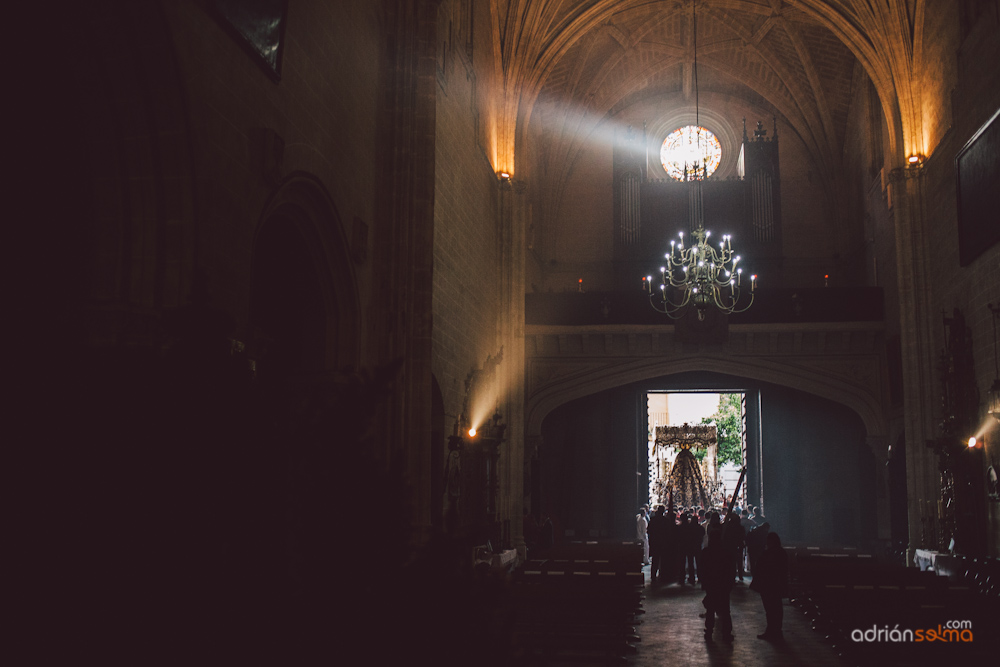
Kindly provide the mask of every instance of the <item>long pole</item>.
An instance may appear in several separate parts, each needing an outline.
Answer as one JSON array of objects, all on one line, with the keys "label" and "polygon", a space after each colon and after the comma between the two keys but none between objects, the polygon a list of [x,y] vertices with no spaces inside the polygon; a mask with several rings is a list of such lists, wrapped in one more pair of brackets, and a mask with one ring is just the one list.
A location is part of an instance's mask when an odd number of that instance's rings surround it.
[{"label": "long pole", "polygon": [[741,470],[741,473],[739,478],[731,500],[729,504],[727,514],[731,513],[733,509],[735,503],[740,489],[747,471],[747,467],[744,465]]}]

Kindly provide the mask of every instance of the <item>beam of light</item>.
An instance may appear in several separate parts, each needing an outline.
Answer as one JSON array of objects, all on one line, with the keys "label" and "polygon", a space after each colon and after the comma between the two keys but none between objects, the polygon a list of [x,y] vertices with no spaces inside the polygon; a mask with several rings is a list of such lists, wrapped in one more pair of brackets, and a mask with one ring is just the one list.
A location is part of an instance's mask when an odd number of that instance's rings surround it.
[{"label": "beam of light", "polygon": [[975,433],[974,437],[979,441],[983,438],[993,429],[997,428],[997,422],[991,415],[987,415]]},{"label": "beam of light", "polygon": [[[608,116],[603,113],[598,113],[588,107],[575,105],[568,110],[564,104],[544,100],[540,100],[535,103],[530,122],[530,133],[542,136],[556,144],[576,144],[579,150],[622,147],[630,127],[634,135],[634,148],[640,161],[644,160],[647,148],[643,143],[643,120],[633,118],[629,120]],[[647,135],[649,164],[658,167],[661,136],[658,140],[650,134]],[[649,112],[648,116],[652,118],[653,114]]]},{"label": "beam of light", "polygon": [[499,408],[503,423],[510,423],[512,409],[510,401],[517,401],[518,394],[509,390],[518,387],[523,380],[524,368],[512,367],[511,361],[505,357],[495,369],[494,376],[490,381],[484,378],[475,391],[469,407],[469,424],[478,429],[482,429],[484,424],[491,423],[495,411]]}]

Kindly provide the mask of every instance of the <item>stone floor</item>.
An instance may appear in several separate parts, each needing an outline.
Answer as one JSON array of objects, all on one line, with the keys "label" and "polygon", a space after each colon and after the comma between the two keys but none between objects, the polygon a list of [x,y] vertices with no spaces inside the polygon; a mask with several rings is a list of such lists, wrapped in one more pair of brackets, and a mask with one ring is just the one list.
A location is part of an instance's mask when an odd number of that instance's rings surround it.
[{"label": "stone floor", "polygon": [[749,590],[747,585],[736,585],[731,597],[731,608],[736,639],[730,644],[717,639],[707,643],[703,638],[704,620],[697,615],[705,610],[701,604],[704,594],[699,587],[674,585],[650,588],[648,565],[644,570],[646,577],[644,614],[636,632],[641,638],[637,653],[629,658],[628,664],[634,667],[705,665],[774,666],[808,665],[846,667],[849,663],[840,658],[812,629],[808,620],[785,599],[784,643],[774,644],[755,637],[765,629],[766,623],[759,595]]}]

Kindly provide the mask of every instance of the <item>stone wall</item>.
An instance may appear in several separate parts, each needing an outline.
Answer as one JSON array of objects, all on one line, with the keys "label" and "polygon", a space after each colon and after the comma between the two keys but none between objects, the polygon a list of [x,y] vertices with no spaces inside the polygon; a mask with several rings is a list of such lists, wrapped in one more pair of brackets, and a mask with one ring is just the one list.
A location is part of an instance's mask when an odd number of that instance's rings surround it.
[{"label": "stone wall", "polygon": [[[911,397],[921,394],[928,396],[927,437],[937,435],[937,422],[944,416],[940,406],[940,373],[935,360],[944,347],[943,314],[950,316],[956,307],[962,312],[971,331],[982,422],[986,438],[984,465],[998,457],[996,427],[985,413],[985,395],[994,378],[992,317],[985,304],[1000,303],[1000,246],[989,249],[968,266],[960,267],[957,227],[958,221],[955,159],[964,145],[1000,106],[1000,75],[989,64],[1000,58],[996,12],[982,11],[974,24],[961,28],[958,11],[927,17],[915,40],[914,66],[916,85],[920,89],[924,152],[919,167],[892,169],[908,156],[886,155],[877,177],[871,167],[879,168],[875,143],[886,128],[875,128],[865,98],[873,94],[869,86],[856,86],[845,157],[859,216],[865,220],[868,261],[877,261],[878,273],[868,272],[868,280],[886,287],[886,328],[890,357],[895,336],[899,336],[902,357],[921,355],[926,373],[910,376],[902,390]],[[907,436],[910,476],[911,543],[920,541],[920,527],[914,523],[914,507],[924,493],[933,496],[938,485],[936,462],[926,457],[924,443]],[[919,227],[904,241],[918,244],[906,258],[897,258],[899,227],[890,223],[899,206],[908,207],[907,219],[919,219]],[[915,331],[901,322],[901,305],[908,290],[917,290],[917,304],[926,299],[926,311],[917,313],[919,328]],[[999,546],[995,503],[987,505],[992,509],[991,548],[996,555]],[[902,411],[895,409],[890,436],[893,443],[903,430]],[[915,478],[911,471],[922,470]]]}]

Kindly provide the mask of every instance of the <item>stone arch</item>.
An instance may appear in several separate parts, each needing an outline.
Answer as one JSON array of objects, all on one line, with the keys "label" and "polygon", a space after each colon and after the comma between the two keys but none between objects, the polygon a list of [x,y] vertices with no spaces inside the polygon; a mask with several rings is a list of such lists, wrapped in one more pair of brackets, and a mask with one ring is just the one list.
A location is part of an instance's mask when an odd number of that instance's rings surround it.
[{"label": "stone arch", "polygon": [[[360,303],[350,250],[338,213],[325,189],[316,177],[303,173],[289,175],[277,189],[264,208],[254,238],[251,272],[250,321],[255,330],[252,335],[274,336],[275,332],[266,331],[267,327],[281,326],[275,318],[282,308],[288,308],[286,316],[312,318],[306,321],[290,322],[283,334],[295,338],[294,344],[304,346],[296,363],[308,365],[311,371],[350,373],[357,370],[360,339]],[[291,299],[289,303],[281,305],[281,298]],[[300,325],[298,332],[290,330]]]},{"label": "stone arch", "polygon": [[162,312],[188,302],[195,280],[197,237],[193,145],[189,105],[170,26],[160,3],[102,3],[57,11],[36,52],[53,61],[45,72],[46,90],[36,101],[40,123],[52,128],[52,146],[36,147],[51,182],[72,184],[46,204],[66,233],[49,234],[45,242],[58,244],[76,272],[64,277],[81,303],[73,305],[88,310],[87,335],[92,343],[152,344],[158,334]]},{"label": "stone arch", "polygon": [[701,357],[695,358],[644,360],[630,361],[623,364],[601,366],[550,384],[529,395],[526,404],[526,439],[540,438],[542,421],[555,408],[572,400],[608,389],[653,378],[694,371],[707,371],[785,386],[818,396],[846,406],[859,415],[866,429],[869,444],[878,456],[885,456],[879,449],[887,433],[880,399],[869,391],[836,376],[822,375],[815,370],[762,359],[742,360]]}]

